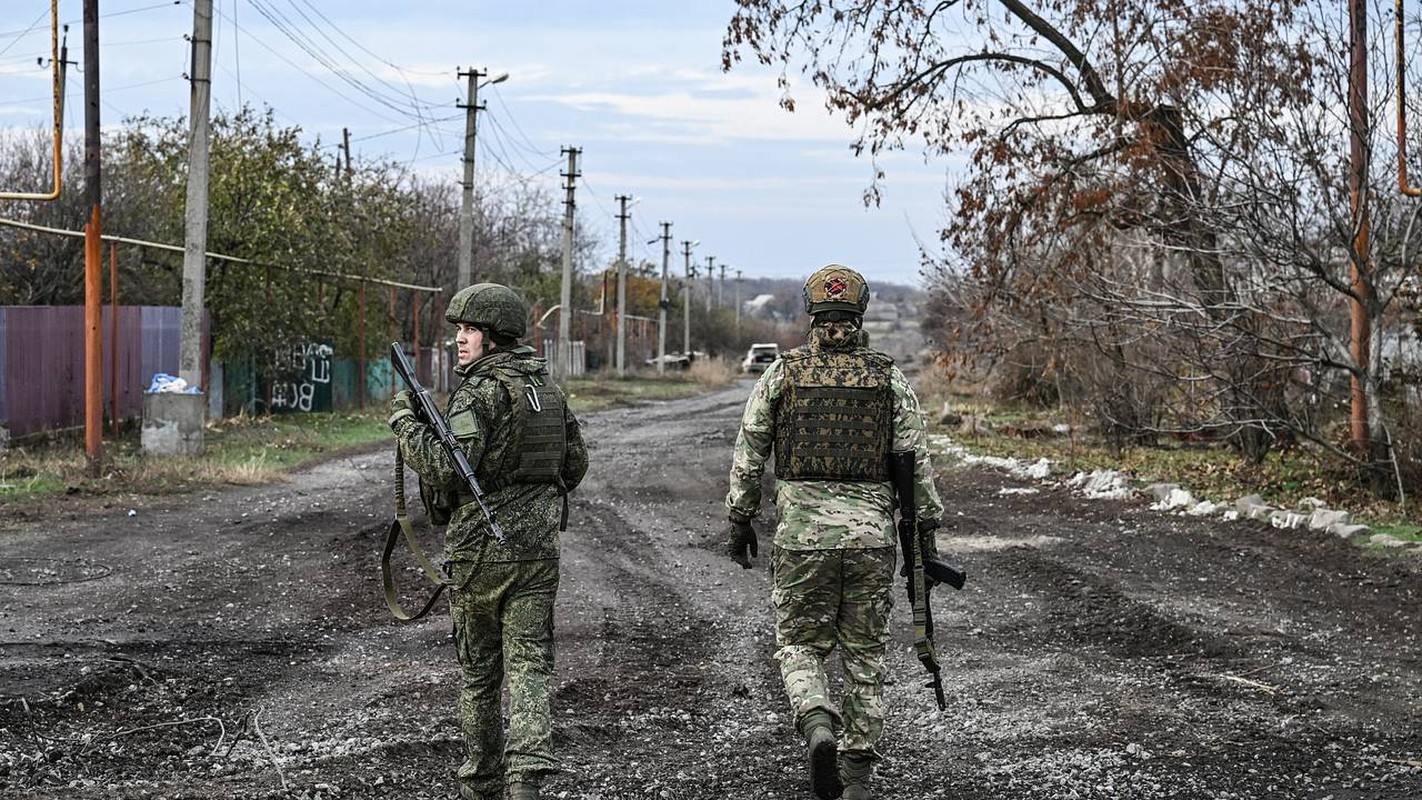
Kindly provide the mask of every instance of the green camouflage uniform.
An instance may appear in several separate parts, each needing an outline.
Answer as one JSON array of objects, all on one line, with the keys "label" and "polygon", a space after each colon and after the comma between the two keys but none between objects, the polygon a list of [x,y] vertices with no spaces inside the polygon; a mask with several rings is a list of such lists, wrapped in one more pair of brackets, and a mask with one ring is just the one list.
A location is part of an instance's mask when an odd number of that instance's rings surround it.
[{"label": "green camouflage uniform", "polygon": [[[575,417],[565,411],[566,457],[561,473],[564,490],[551,483],[509,483],[508,476],[517,464],[521,442],[512,422],[510,392],[494,373],[498,367],[547,383],[546,365],[528,346],[495,351],[455,372],[464,380],[450,397],[445,416],[486,493],[486,503],[505,533],[505,544],[495,541],[479,506],[468,494],[453,512],[445,534],[445,556],[451,582],[451,611],[462,678],[459,709],[467,756],[458,773],[465,798],[502,798],[504,783],[557,771],[558,763],[552,752],[549,689],[553,665],[553,608],[558,582],[558,532],[564,501],[559,492],[574,490],[587,470],[587,451]],[[438,486],[458,486],[458,474],[430,428],[408,415],[392,424],[406,462],[426,481]],[[506,740],[501,709],[501,685],[506,664],[510,698]]]},{"label": "green camouflage uniform", "polygon": [[[798,720],[820,708],[844,723],[841,754],[871,758],[883,728],[882,655],[887,641],[894,580],[896,529],[893,516],[898,504],[890,481],[776,480],[774,501],[780,514],[772,556],[777,653],[786,693]],[[776,441],[777,409],[786,389],[786,362],[804,350],[823,352],[829,345],[821,330],[811,328],[809,343],[771,365],[759,378],[746,405],[735,447],[726,504],[730,511],[750,518],[758,515],[761,499],[761,478]],[[937,521],[942,511],[924,438],[924,426],[915,394],[902,372],[884,355],[867,349],[867,335],[860,330],[844,352],[867,363],[887,364],[893,407],[891,451],[916,451],[915,494],[917,518]],[[837,643],[841,647],[845,693],[842,715],[828,696],[824,660]]]}]

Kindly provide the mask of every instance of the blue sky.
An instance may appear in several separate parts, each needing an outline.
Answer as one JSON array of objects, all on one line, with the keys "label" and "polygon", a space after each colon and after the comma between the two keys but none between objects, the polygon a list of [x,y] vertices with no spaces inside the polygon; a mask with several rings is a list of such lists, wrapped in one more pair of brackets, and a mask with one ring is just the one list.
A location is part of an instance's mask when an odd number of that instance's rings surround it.
[{"label": "blue sky", "polygon": [[[920,279],[916,238],[936,247],[948,163],[926,163],[916,151],[894,154],[880,162],[887,172],[882,206],[866,209],[860,199],[873,174],[870,162],[849,152],[854,131],[823,110],[821,96],[794,73],[796,113],[781,110],[775,71],[744,63],[728,74],[720,70],[720,44],[734,5],[724,0],[648,0],[460,2],[429,0],[215,0],[213,111],[235,109],[242,103],[273,107],[278,121],[334,145],[348,127],[358,156],[390,158],[458,184],[462,171],[464,85],[455,71],[472,67],[511,75],[506,82],[481,89],[476,182],[528,179],[559,187],[565,145],[582,148],[579,211],[604,241],[606,259],[616,254],[618,194],[634,196],[629,247],[632,256],[660,262],[660,222],[672,221],[674,271],[682,240],[698,240],[692,255],[753,277],[802,277],[830,260],[850,264],[874,280],[914,285]],[[111,126],[138,112],[168,117],[187,114],[192,0],[100,0],[103,123]],[[0,5],[0,127],[47,125],[49,75],[34,59],[48,55],[49,0],[4,0]],[[82,1],[60,0],[60,22],[69,24],[70,59],[82,62]],[[82,75],[71,69],[69,80],[70,135],[81,136]]]}]

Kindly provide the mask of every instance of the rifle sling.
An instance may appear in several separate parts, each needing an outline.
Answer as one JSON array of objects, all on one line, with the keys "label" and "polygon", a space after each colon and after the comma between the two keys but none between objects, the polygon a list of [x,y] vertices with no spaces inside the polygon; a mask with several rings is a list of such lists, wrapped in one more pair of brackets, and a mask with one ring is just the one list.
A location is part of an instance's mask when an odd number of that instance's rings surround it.
[{"label": "rifle sling", "polygon": [[915,531],[910,535],[912,552],[910,556],[913,560],[913,567],[910,574],[912,601],[912,613],[916,654],[924,667],[931,675],[930,685],[934,690],[940,709],[946,707],[942,687],[941,668],[936,655],[933,638],[933,623],[923,564],[923,554],[921,538]]},{"label": "rifle sling", "polygon": [[[417,620],[427,615],[449,583],[448,579],[427,557],[414,535],[413,527],[408,515],[406,501],[403,457],[397,442],[395,458],[395,486],[396,514],[386,537],[381,558],[381,574],[385,601],[393,616],[398,620],[406,622]],[[436,587],[419,611],[412,615],[405,611],[398,599],[391,572],[390,559],[398,539],[403,537],[409,550],[426,576]]]}]

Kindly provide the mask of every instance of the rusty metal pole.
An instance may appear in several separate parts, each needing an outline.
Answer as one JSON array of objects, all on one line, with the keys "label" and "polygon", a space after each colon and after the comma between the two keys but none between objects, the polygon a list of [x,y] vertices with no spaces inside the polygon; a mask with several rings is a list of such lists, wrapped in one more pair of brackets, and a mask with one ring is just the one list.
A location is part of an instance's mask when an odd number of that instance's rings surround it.
[{"label": "rusty metal pole", "polygon": [[119,430],[120,411],[118,369],[118,316],[119,312],[116,244],[111,242],[109,250],[110,304],[110,333],[109,342],[111,426],[110,424],[111,435],[117,437]]},{"label": "rusty metal pole", "polygon": [[[396,307],[396,291],[395,287],[391,286],[388,292],[388,300],[389,306],[388,310],[387,333],[392,341],[397,341],[399,337],[399,332],[397,328]],[[396,389],[396,375],[392,365],[390,372],[390,384],[391,394],[393,395]]]},{"label": "rusty metal pole", "polygon": [[414,368],[417,379],[423,381],[427,380],[421,372],[420,347],[420,295],[418,291],[412,293],[413,299],[413,348]]},{"label": "rusty metal pole", "polygon": [[358,318],[359,339],[357,389],[358,407],[363,409],[366,404],[366,366],[367,352],[366,329],[366,280],[361,280],[359,285],[358,308]]},{"label": "rusty metal pole", "polygon": [[1369,313],[1373,298],[1369,260],[1370,221],[1367,203],[1368,148],[1367,87],[1367,6],[1364,0],[1349,0],[1350,30],[1349,110],[1350,130],[1350,167],[1349,174],[1350,208],[1354,231],[1350,268],[1350,322],[1351,354],[1356,366],[1350,382],[1350,447],[1356,455],[1371,457],[1367,388],[1365,377],[1369,369],[1371,327]]},{"label": "rusty metal pole", "polygon": [[101,197],[99,89],[99,61],[98,0],[83,0],[84,61],[86,202],[89,209],[89,217],[85,230],[85,436],[89,473],[97,478],[102,466],[101,262]]}]

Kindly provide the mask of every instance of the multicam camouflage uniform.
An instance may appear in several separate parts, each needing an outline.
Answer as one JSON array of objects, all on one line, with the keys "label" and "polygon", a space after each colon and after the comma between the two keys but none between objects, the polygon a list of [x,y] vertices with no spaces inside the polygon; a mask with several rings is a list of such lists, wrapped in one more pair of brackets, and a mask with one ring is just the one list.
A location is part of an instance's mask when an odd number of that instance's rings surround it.
[{"label": "multicam camouflage uniform", "polygon": [[[788,382],[797,359],[823,357],[838,385],[865,386],[864,373],[877,372],[885,378],[893,400],[888,451],[916,451],[915,496],[917,518],[937,521],[942,511],[924,438],[924,428],[917,399],[905,376],[887,356],[867,348],[868,335],[856,330],[847,346],[834,347],[823,329],[812,327],[807,345],[789,352],[761,375],[748,399],[735,447],[726,504],[732,514],[756,517],[761,503],[761,476],[773,449],[777,459],[774,501],[780,513],[772,557],[778,661],[787,695],[798,721],[821,709],[843,724],[841,755],[872,760],[883,729],[882,656],[887,641],[894,577],[896,532],[893,515],[898,504],[884,464],[878,479],[855,481],[781,478],[784,441],[783,399],[796,388]],[[842,714],[829,697],[823,661],[837,643],[841,649],[845,692]]]},{"label": "multicam camouflage uniform", "polygon": [[[559,770],[551,745],[549,682],[553,667],[553,608],[558,582],[559,531],[565,493],[577,487],[587,469],[587,452],[577,421],[562,402],[567,453],[560,472],[562,484],[517,482],[512,479],[525,447],[517,422],[519,380],[547,385],[546,365],[528,346],[497,350],[454,371],[464,379],[449,399],[445,417],[467,455],[486,494],[486,502],[504,531],[507,543],[496,542],[477,503],[468,494],[462,495],[445,532],[445,556],[451,583],[451,610],[462,677],[459,709],[467,756],[458,773],[465,798],[501,798],[505,780],[536,782],[541,775]],[[426,481],[453,491],[459,482],[452,464],[428,426],[411,416],[392,423],[406,462]],[[501,711],[501,685],[506,664],[510,699],[506,739]]]}]

